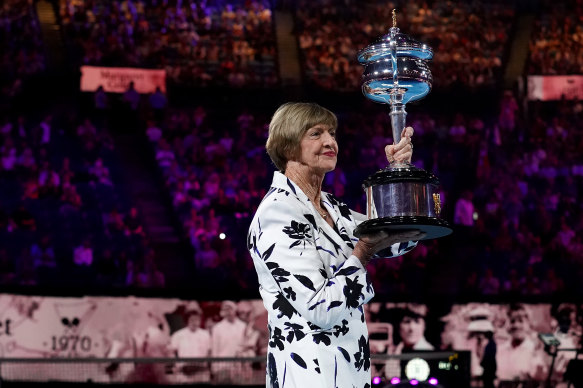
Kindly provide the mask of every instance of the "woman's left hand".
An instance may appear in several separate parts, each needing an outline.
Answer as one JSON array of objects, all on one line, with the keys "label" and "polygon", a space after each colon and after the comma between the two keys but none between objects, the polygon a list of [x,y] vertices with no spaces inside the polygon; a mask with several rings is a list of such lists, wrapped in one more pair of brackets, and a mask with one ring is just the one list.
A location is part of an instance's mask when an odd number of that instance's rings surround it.
[{"label": "woman's left hand", "polygon": [[411,160],[413,149],[413,145],[411,140],[414,130],[412,127],[406,127],[401,134],[401,139],[398,144],[388,145],[385,148],[387,159],[391,164],[393,161],[402,162],[411,162]]}]

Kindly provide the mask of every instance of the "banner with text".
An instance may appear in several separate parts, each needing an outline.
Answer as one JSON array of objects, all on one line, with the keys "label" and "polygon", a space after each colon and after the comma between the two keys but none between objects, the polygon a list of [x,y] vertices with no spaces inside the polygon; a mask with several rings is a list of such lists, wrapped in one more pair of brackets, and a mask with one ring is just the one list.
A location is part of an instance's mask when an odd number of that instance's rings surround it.
[{"label": "banner with text", "polygon": [[565,98],[568,100],[579,99],[583,99],[583,76],[577,75],[571,75],[567,76],[528,76],[528,89],[527,94],[529,100],[539,100],[543,101],[558,100]]},{"label": "banner with text", "polygon": [[93,92],[97,90],[99,86],[103,86],[105,92],[120,93],[126,92],[130,82],[134,82],[134,86],[137,92],[146,94],[154,92],[158,86],[162,92],[166,92],[166,71],[157,69],[125,68],[107,67],[81,66],[81,91]]},{"label": "banner with text", "polygon": [[[72,298],[0,294],[0,359],[31,358],[61,358],[206,357],[242,357],[265,356],[269,346],[275,346],[276,342],[269,342],[266,311],[261,300],[233,301],[187,301],[183,300],[129,297],[94,297]],[[574,358],[581,341],[581,306],[573,304],[497,304],[479,303],[455,304],[448,307],[419,304],[375,302],[365,305],[370,341],[370,353],[377,355],[397,355],[409,352],[425,352],[451,350],[471,352],[471,374],[476,377],[483,373],[481,358],[490,339],[496,343],[497,376],[501,381],[530,380],[545,381],[548,375],[561,379],[569,361]],[[64,378],[71,375],[66,364],[50,368],[30,368],[28,364],[12,365],[4,363],[1,374],[9,372],[13,379],[40,380]],[[388,379],[403,376],[402,363],[393,359],[371,363],[373,375]],[[205,365],[196,367],[196,373],[189,375],[179,370],[171,370],[177,381],[195,377],[205,381],[222,375],[220,367]],[[118,374],[115,378],[129,382],[135,367],[124,369],[95,369],[92,381],[107,381]],[[540,333],[560,342],[560,350],[553,364]],[[260,377],[265,375],[264,367],[259,366],[249,369]],[[240,330],[233,331],[232,324],[226,325],[226,320],[239,322]],[[227,373],[241,374],[240,368]],[[168,371],[161,371],[162,375],[168,377]]]}]

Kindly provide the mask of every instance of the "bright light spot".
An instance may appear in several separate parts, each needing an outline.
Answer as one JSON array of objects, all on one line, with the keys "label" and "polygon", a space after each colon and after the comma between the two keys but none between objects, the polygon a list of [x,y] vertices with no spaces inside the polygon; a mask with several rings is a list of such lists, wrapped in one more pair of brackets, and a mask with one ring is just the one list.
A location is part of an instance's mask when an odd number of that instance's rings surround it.
[{"label": "bright light spot", "polygon": [[226,236],[224,233],[220,233],[219,236],[220,239],[223,240],[227,237]]},{"label": "bright light spot", "polygon": [[421,381],[425,381],[429,377],[430,369],[429,364],[424,360],[416,357],[410,360],[407,364],[405,368],[405,373],[408,379],[412,380]]},{"label": "bright light spot", "polygon": [[436,385],[438,384],[438,380],[436,378],[432,377],[428,380],[428,383],[431,385]]},{"label": "bright light spot", "polygon": [[420,383],[416,380],[414,379],[410,381],[410,385],[411,385],[415,386],[419,384]]},{"label": "bright light spot", "polygon": [[399,384],[401,380],[400,379],[399,377],[393,377],[392,379],[391,377],[390,383],[394,385]]},{"label": "bright light spot", "polygon": [[375,376],[372,380],[372,384],[376,385],[380,384],[382,380],[381,377],[377,376]]}]

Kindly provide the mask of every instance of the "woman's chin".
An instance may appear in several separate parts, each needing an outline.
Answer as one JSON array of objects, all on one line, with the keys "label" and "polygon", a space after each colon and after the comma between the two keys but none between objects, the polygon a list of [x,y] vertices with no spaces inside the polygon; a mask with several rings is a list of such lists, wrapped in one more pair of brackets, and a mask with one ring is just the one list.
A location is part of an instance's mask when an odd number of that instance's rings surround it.
[{"label": "woman's chin", "polygon": [[328,163],[323,166],[323,167],[325,170],[325,172],[329,172],[333,171],[336,167],[336,163],[335,161],[332,163]]},{"label": "woman's chin", "polygon": [[336,168],[336,163],[327,163],[325,164],[319,164],[315,166],[311,167],[311,171],[315,172],[319,174],[325,174],[332,171]]}]

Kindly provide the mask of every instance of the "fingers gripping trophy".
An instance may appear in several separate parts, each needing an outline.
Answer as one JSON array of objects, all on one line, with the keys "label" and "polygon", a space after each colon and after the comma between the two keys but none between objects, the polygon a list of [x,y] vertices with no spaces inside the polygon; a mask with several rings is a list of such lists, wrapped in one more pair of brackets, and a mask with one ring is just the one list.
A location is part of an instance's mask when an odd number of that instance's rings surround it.
[{"label": "fingers gripping trophy", "polygon": [[[360,224],[355,231],[356,237],[381,231],[394,231],[419,230],[425,233],[424,239],[432,239],[449,235],[452,231],[447,222],[439,218],[441,211],[441,201],[439,191],[439,182],[436,176],[407,162],[393,160],[388,167],[375,173],[367,178],[363,184],[367,198],[367,220]],[[366,67],[362,77],[362,91],[367,98],[378,103],[389,104],[393,138],[395,145],[400,141],[402,132],[405,127],[406,117],[405,105],[409,102],[421,99],[430,92],[432,84],[432,75],[427,63],[434,55],[431,48],[401,33],[396,26],[396,13],[393,9],[393,25],[388,34],[380,37],[372,44],[358,52],[358,61]]]}]

